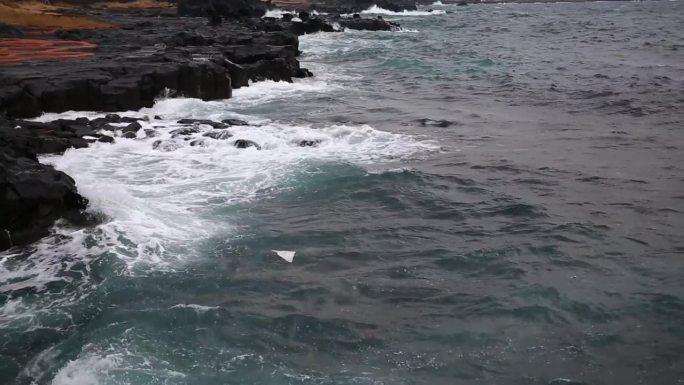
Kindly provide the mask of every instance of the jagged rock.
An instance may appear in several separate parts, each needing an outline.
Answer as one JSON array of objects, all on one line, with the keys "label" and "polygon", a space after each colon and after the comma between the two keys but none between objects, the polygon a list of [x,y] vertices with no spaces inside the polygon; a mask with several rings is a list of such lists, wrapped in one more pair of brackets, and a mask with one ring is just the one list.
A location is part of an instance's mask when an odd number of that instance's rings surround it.
[{"label": "jagged rock", "polygon": [[292,21],[294,15],[290,13],[284,13],[282,16],[283,21],[288,22]]},{"label": "jagged rock", "polygon": [[124,133],[123,133],[122,137],[125,138],[129,139],[133,139],[137,138],[137,134],[134,132],[126,132]]},{"label": "jagged rock", "polygon": [[98,142],[109,143],[110,143],[114,142],[114,138],[110,136],[106,135],[101,135],[98,140]]}]

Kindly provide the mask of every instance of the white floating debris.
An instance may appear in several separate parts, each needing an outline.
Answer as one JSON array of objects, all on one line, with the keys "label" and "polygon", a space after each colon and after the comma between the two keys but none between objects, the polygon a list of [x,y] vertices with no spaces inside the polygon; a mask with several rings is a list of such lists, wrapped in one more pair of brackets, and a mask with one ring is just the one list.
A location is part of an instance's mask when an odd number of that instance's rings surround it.
[{"label": "white floating debris", "polygon": [[290,263],[292,263],[293,259],[295,255],[295,251],[294,251],[273,250],[271,251],[275,253],[278,255],[278,256]]}]

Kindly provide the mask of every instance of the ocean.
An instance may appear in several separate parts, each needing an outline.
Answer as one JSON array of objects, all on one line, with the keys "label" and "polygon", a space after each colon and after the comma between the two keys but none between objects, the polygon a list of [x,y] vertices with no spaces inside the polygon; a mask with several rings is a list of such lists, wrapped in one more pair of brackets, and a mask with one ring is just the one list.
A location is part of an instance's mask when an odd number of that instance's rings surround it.
[{"label": "ocean", "polygon": [[[40,158],[72,176],[100,223],[83,229],[57,224],[54,235],[22,250],[0,254],[0,384],[267,384],[406,384],[684,384],[684,1],[528,4],[436,5],[398,14],[375,8],[368,13],[401,23],[403,31],[320,33],[300,38],[301,62],[317,76],[289,83],[261,82],[235,91],[232,100],[206,102],[195,99],[160,99],[153,107],[121,114],[150,117],[137,137]],[[201,125],[191,141],[173,135],[179,118],[242,119],[249,125],[230,127],[231,141],[203,137],[212,127]],[[236,149],[231,139],[253,140],[262,148]],[[98,116],[88,112],[68,112],[39,118]],[[273,250],[295,251],[291,264],[278,256]]]}]

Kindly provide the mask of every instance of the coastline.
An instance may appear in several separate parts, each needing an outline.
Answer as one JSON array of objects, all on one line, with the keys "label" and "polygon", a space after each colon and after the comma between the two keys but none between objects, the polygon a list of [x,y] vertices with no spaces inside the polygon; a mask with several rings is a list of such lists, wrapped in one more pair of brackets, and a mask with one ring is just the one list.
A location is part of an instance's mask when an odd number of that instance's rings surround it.
[{"label": "coastline", "polygon": [[[0,24],[0,145],[3,149],[1,186],[4,198],[0,205],[0,250],[26,245],[48,234],[50,226],[59,218],[69,218],[75,222],[89,221],[83,212],[88,201],[79,195],[71,177],[37,162],[37,155],[62,153],[69,148],[83,148],[96,141],[113,142],[116,138],[137,135],[135,119],[113,115],[110,120],[93,122],[86,119],[62,120],[41,124],[22,120],[50,112],[83,111],[118,112],[150,107],[160,95],[216,100],[231,98],[232,89],[248,86],[250,81],[270,80],[291,82],[295,78],[314,76],[311,72],[299,66],[299,35],[317,32],[335,32],[345,29],[397,31],[401,26],[378,17],[364,18],[358,15],[339,16],[345,12],[359,12],[372,2],[392,12],[416,9],[416,3],[400,0],[354,3],[351,8],[346,0],[312,4],[305,2],[276,2],[272,5],[330,11],[325,15],[304,10],[297,15],[283,11],[278,17],[267,17],[267,4],[254,0],[247,0],[222,8],[210,1],[182,0],[177,5],[153,3],[153,8],[134,4],[90,7],[87,1],[77,1],[70,7],[37,6],[38,13],[28,13],[29,26]],[[260,145],[234,140],[233,144],[240,148]],[[209,122],[214,126],[231,127],[227,122]],[[204,123],[189,122],[188,127]],[[63,191],[56,196],[49,191]],[[231,137],[225,133],[222,141]]]},{"label": "coastline", "polygon": [[[39,25],[14,26],[3,24],[0,33],[0,144],[3,152],[0,161],[0,251],[29,244],[47,235],[56,219],[65,219],[77,225],[91,220],[86,212],[87,200],[78,194],[73,178],[38,161],[38,155],[62,153],[70,148],[81,148],[97,141],[111,143],[119,137],[130,138],[141,132],[138,119],[112,114],[103,119],[80,118],[42,123],[23,120],[37,117],[44,113],[58,113],[72,110],[110,112],[138,110],[152,105],[161,96],[180,96],[210,101],[230,98],[234,89],[249,86],[250,82],[266,80],[291,82],[295,79],[314,75],[298,64],[299,48],[298,36],[319,31],[334,32],[342,28],[380,30],[397,30],[398,25],[380,19],[320,17],[304,12],[278,19],[265,16],[265,5],[255,0],[234,4],[219,10],[200,1],[181,1],[176,9],[110,7],[95,9],[78,5],[60,10],[68,22],[78,24],[78,29],[67,29],[52,12],[48,21],[40,19]],[[188,121],[186,134],[199,124],[208,124],[215,128],[226,129],[242,123],[238,121],[211,122]],[[245,148],[260,145],[242,140],[232,140],[234,147]],[[227,140],[232,136],[227,130],[214,139]]]}]

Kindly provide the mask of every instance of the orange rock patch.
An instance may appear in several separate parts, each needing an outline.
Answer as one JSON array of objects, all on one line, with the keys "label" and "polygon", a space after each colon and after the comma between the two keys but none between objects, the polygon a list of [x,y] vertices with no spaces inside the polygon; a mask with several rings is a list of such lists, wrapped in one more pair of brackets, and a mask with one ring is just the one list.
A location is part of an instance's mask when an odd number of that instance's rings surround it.
[{"label": "orange rock patch", "polygon": [[22,39],[0,38],[0,64],[15,64],[29,61],[44,60],[55,60],[78,59],[90,57],[94,55],[92,51],[96,46],[95,44],[79,41],[57,40],[31,39]]},{"label": "orange rock patch", "polygon": [[0,2],[0,23],[10,24],[14,26],[54,29],[84,29],[107,28],[112,27],[112,24],[89,18],[65,16],[56,13],[60,8],[36,4],[32,2],[17,2],[11,5]]}]

